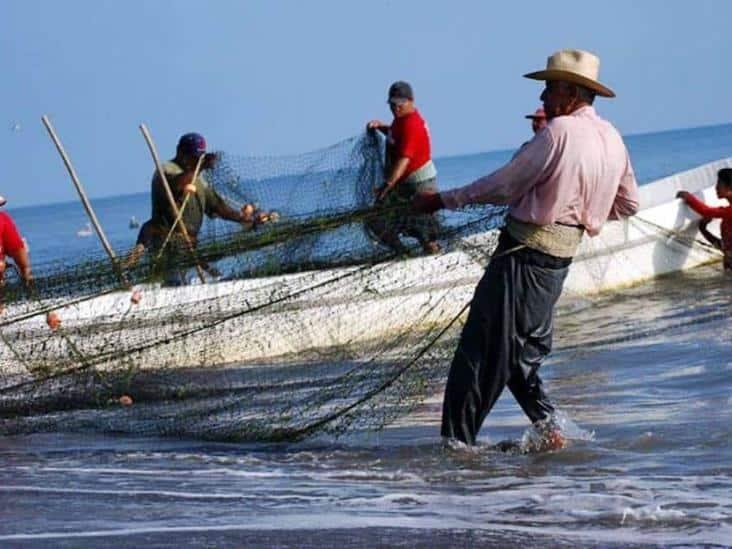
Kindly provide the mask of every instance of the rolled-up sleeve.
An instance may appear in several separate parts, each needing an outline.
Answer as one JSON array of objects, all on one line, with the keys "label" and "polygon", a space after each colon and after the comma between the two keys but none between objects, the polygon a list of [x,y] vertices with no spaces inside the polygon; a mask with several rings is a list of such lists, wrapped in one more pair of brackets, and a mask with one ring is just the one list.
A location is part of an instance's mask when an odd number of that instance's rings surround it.
[{"label": "rolled-up sleeve", "polygon": [[516,202],[534,186],[541,181],[550,165],[555,153],[556,146],[551,131],[547,128],[535,135],[533,139],[522,148],[510,162],[498,170],[467,185],[457,189],[441,192],[441,198],[446,208],[455,210],[469,204],[482,204],[489,203],[499,205],[509,205]]},{"label": "rolled-up sleeve", "polygon": [[626,168],[621,178],[617,193],[609,215],[607,219],[614,220],[634,215],[639,210],[639,190],[630,159],[626,151]]},{"label": "rolled-up sleeve", "polygon": [[684,199],[688,206],[700,216],[704,218],[719,218],[732,217],[732,206],[722,207],[714,207],[706,204],[694,195],[690,194]]}]

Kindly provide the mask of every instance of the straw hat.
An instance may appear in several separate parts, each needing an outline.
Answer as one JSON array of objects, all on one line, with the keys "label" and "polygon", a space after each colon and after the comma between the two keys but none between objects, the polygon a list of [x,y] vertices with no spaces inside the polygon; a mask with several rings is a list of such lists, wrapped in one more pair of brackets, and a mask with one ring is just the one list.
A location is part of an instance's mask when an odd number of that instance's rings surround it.
[{"label": "straw hat", "polygon": [[547,66],[545,70],[533,72],[523,75],[527,78],[538,80],[555,80],[573,83],[586,87],[594,91],[599,95],[605,97],[615,97],[615,93],[598,81],[600,60],[594,54],[580,50],[567,49],[558,51],[549,57],[547,61]]}]

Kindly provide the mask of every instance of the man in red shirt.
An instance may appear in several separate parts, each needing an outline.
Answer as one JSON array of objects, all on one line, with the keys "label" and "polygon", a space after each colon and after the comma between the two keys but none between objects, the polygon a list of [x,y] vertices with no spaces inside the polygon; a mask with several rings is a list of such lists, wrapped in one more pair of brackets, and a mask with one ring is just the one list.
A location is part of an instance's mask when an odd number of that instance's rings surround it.
[{"label": "man in red shirt", "polygon": [[[700,231],[711,244],[722,251],[724,255],[724,268],[732,271],[732,205],[720,207],[711,207],[687,191],[679,191],[676,196],[682,199],[688,206],[703,218],[700,224]],[[732,203],[732,169],[724,168],[718,171],[718,180],[716,186],[717,197]],[[716,237],[707,230],[707,226],[712,218],[721,218],[721,239]]]},{"label": "man in red shirt", "polygon": [[377,203],[380,207],[379,216],[368,222],[368,226],[379,241],[398,253],[407,253],[406,249],[398,235],[403,234],[417,239],[426,253],[437,253],[440,249],[436,240],[440,228],[435,214],[417,214],[411,207],[412,198],[418,193],[437,193],[436,169],[431,159],[430,136],[428,126],[415,106],[412,87],[407,82],[397,81],[390,86],[388,94],[388,104],[395,118],[390,125],[374,119],[367,124],[367,129],[380,131],[387,135],[387,174],[383,186],[376,190]]},{"label": "man in red shirt", "polygon": [[[18,231],[16,226],[10,215],[6,212],[0,210],[0,286],[4,284],[4,277],[6,266],[5,259],[6,255],[11,257],[14,261],[19,271],[20,277],[27,283],[32,279],[30,260],[26,246]],[[0,197],[0,206],[4,205],[7,201],[2,197]]]}]

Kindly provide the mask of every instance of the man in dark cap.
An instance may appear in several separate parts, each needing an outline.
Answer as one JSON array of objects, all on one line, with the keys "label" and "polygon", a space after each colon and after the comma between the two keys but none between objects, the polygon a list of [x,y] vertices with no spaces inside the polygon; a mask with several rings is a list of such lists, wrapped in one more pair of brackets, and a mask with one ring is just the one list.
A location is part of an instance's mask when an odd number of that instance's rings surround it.
[{"label": "man in dark cap", "polygon": [[398,235],[403,234],[417,239],[426,253],[437,253],[440,249],[436,241],[440,229],[435,214],[417,214],[411,208],[411,201],[417,192],[426,193],[437,193],[437,171],[431,159],[430,133],[426,123],[415,106],[413,90],[408,82],[398,81],[389,86],[388,103],[394,117],[390,125],[375,119],[367,123],[367,129],[380,131],[387,136],[387,170],[385,184],[376,190],[377,203],[380,207],[380,215],[368,223],[369,228],[379,241],[398,253],[407,253],[406,249]]},{"label": "man in dark cap", "polygon": [[[543,107],[539,107],[533,114],[525,115],[525,118],[531,120],[531,125],[534,135],[538,133],[541,130],[546,127],[547,123],[547,119]],[[512,158],[514,158],[522,151],[524,147],[528,145],[530,141],[525,141],[521,146],[514,154]]]},{"label": "man in dark cap", "polygon": [[[216,217],[250,226],[262,221],[262,217],[255,214],[251,205],[245,205],[240,211],[230,207],[218,193],[210,186],[201,172],[214,166],[217,158],[215,154],[206,152],[206,142],[203,136],[197,133],[187,133],[180,137],[176,151],[176,156],[162,166],[166,179],[179,210],[182,210],[180,223],[185,226],[194,248],[203,222],[204,215],[212,218]],[[136,246],[126,261],[127,266],[133,265],[147,249],[159,253],[175,222],[176,216],[171,206],[160,174],[156,171],[152,179],[151,195],[152,199],[152,218],[142,225],[138,237]],[[182,254],[186,253],[187,244],[183,240],[179,230],[175,229],[166,247],[166,269],[168,273],[166,280],[170,285],[178,285],[185,282],[183,274],[176,268]],[[202,265],[210,274],[219,275],[216,271],[207,265]],[[198,174],[194,173],[202,156],[203,158]]]},{"label": "man in dark cap", "polygon": [[546,126],[547,124],[546,114],[545,113],[543,107],[540,107],[533,113],[525,116],[525,118],[531,120],[531,125],[533,133],[535,134]]}]

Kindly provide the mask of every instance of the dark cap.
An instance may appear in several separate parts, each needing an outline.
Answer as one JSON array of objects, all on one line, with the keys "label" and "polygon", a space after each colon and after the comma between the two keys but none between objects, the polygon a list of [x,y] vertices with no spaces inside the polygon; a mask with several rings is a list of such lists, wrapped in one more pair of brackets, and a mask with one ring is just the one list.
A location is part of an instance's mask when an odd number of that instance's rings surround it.
[{"label": "dark cap", "polygon": [[180,137],[178,144],[178,150],[183,153],[188,155],[195,156],[202,154],[206,152],[206,142],[203,136],[197,133],[187,133]]},{"label": "dark cap", "polygon": [[414,96],[412,88],[410,84],[404,81],[397,81],[392,84],[389,89],[388,96],[389,100],[393,99],[397,99],[414,100]]},{"label": "dark cap", "polygon": [[545,111],[544,111],[543,107],[539,107],[533,114],[525,115],[525,118],[530,119],[546,119]]}]

